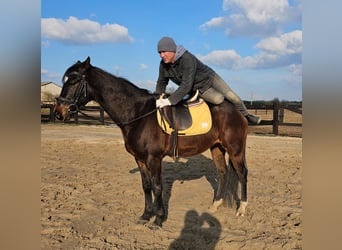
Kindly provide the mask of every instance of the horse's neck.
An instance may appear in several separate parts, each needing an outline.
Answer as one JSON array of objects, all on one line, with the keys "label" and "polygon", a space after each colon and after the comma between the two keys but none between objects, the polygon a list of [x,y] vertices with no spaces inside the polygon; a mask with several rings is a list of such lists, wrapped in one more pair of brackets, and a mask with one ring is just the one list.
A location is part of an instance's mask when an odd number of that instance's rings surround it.
[{"label": "horse's neck", "polygon": [[[104,109],[113,120],[117,123],[126,123],[140,116],[141,112],[145,112],[145,107],[147,98],[143,98],[140,94],[138,90],[131,86],[126,82],[119,78],[115,78],[111,82],[107,81],[98,81],[94,87],[95,91],[95,99]],[[129,89],[132,88],[133,90]]]}]

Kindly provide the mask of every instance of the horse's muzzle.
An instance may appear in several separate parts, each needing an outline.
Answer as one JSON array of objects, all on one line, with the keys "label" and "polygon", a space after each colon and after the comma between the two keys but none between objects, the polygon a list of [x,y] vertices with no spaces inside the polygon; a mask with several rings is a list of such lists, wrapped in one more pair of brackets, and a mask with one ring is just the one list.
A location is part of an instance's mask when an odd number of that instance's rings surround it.
[{"label": "horse's muzzle", "polygon": [[59,103],[56,103],[54,106],[54,108],[53,112],[56,119],[66,121],[70,119],[70,115],[71,115],[69,111],[69,107]]},{"label": "horse's muzzle", "polygon": [[54,114],[55,118],[59,119],[57,120],[62,120],[63,118],[63,117],[59,111],[55,111]]}]

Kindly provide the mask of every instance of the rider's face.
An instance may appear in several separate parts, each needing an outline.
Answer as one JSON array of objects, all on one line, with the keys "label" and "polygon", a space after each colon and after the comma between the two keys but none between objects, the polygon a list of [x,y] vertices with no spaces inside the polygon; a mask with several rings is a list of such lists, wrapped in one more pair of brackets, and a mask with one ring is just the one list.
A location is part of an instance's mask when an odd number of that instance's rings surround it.
[{"label": "rider's face", "polygon": [[162,59],[164,63],[174,63],[175,53],[176,52],[166,51],[162,51],[158,53],[160,54],[160,56]]}]

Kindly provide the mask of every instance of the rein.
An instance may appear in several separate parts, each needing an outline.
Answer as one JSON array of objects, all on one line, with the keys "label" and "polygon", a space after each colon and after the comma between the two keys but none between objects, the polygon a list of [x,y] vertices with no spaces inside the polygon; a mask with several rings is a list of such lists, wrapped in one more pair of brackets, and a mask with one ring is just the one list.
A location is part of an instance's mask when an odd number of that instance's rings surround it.
[{"label": "rein", "polygon": [[146,117],[152,114],[157,111],[157,109],[153,109],[153,110],[149,112],[138,117],[126,122],[118,122],[117,125],[125,126],[130,124],[141,119]]},{"label": "rein", "polygon": [[[124,126],[128,125],[132,123],[148,116],[154,113],[158,109],[155,109],[151,111],[138,117],[126,122],[115,122],[116,124],[120,126]],[[81,113],[83,115],[88,118],[95,120],[100,120],[94,117],[90,116],[87,114],[83,112],[82,111],[82,110],[77,109],[77,112]],[[75,111],[74,113],[76,113]]]}]

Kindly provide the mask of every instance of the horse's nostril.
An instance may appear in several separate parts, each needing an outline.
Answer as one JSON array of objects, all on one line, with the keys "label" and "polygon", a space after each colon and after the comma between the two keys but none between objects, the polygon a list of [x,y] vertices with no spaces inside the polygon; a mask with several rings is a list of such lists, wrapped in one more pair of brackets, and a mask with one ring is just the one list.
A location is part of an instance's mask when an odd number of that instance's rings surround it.
[{"label": "horse's nostril", "polygon": [[60,112],[57,111],[56,110],[54,114],[55,116],[58,120],[62,120],[62,116]]},{"label": "horse's nostril", "polygon": [[74,104],[71,104],[69,107],[69,111],[72,113],[76,113],[78,111],[78,107]]}]

